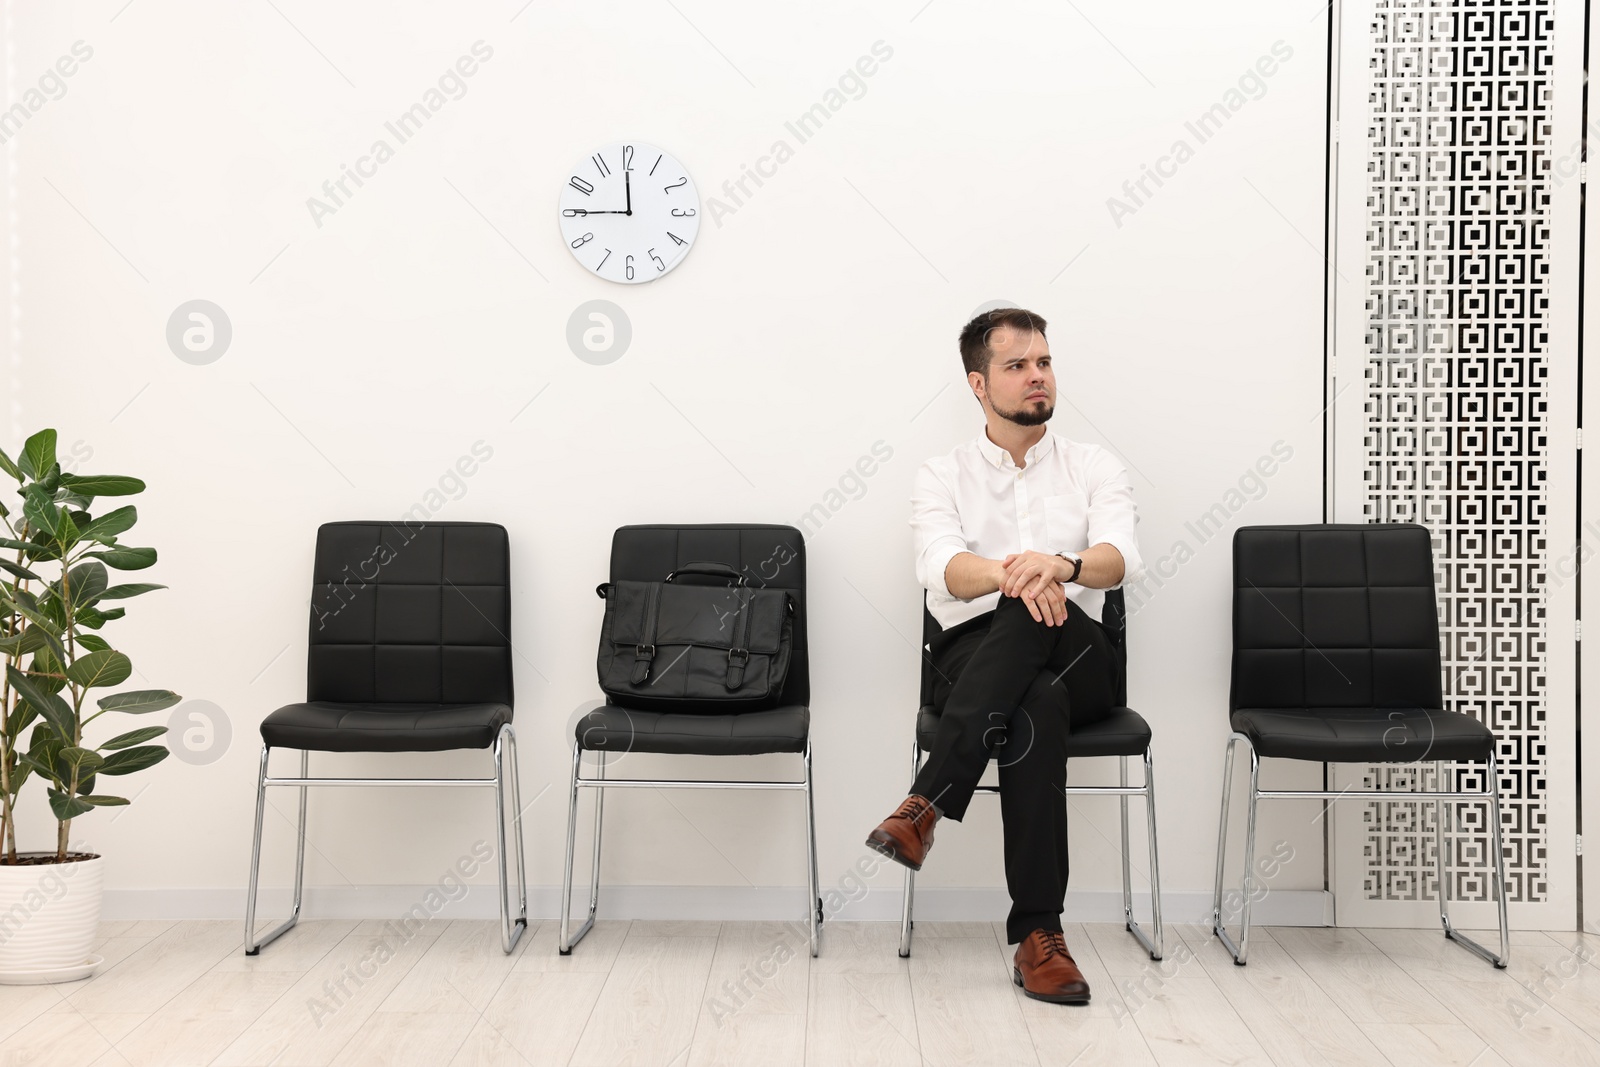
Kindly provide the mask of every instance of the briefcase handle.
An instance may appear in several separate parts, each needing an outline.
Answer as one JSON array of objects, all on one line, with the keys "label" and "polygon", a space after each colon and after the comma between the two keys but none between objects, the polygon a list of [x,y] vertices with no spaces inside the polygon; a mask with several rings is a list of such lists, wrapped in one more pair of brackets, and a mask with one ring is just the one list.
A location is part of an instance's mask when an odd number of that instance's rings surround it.
[{"label": "briefcase handle", "polygon": [[731,579],[735,585],[742,586],[747,584],[747,577],[728,564],[709,561],[692,561],[668,574],[665,581],[671,584],[678,575],[696,575]]}]

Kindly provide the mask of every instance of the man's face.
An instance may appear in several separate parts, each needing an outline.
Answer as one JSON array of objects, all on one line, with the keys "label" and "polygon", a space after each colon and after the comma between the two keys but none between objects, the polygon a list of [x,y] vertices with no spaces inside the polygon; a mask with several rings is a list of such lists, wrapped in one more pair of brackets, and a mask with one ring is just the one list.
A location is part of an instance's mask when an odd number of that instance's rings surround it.
[{"label": "man's face", "polygon": [[985,398],[996,414],[1019,425],[1034,426],[1048,421],[1053,414],[1056,396],[1056,384],[1047,340],[1040,332],[1001,325],[990,332],[988,342],[990,355],[989,372],[986,377],[976,375],[968,376],[975,391]]}]

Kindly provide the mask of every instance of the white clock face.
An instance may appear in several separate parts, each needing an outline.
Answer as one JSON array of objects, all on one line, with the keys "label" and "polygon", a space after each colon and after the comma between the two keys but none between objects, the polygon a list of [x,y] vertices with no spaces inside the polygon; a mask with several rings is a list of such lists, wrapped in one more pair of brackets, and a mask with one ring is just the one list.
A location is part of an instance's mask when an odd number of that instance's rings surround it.
[{"label": "white clock face", "polygon": [[607,280],[630,285],[663,277],[686,257],[698,231],[700,205],[696,189],[682,164],[658,148],[641,142],[618,142],[604,146],[574,166],[560,193],[560,231],[574,257],[587,269]]}]

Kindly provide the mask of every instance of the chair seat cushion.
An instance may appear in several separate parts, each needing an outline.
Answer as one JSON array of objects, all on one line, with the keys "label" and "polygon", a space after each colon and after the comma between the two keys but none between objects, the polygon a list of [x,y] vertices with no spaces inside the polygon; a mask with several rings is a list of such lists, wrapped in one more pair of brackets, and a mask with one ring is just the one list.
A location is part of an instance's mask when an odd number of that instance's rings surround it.
[{"label": "chair seat cushion", "polygon": [[809,708],[803,705],[790,705],[764,710],[719,715],[635,710],[607,704],[583,715],[575,726],[575,738],[583,750],[715,755],[737,755],[804,751],[809,729]]},{"label": "chair seat cushion", "polygon": [[[1068,742],[1069,757],[1123,756],[1142,755],[1150,745],[1152,734],[1151,729],[1141,715],[1129,708],[1115,708],[1106,718],[1071,729]],[[923,751],[931,751],[940,717],[931,704],[920,708],[917,720],[917,741]]]},{"label": "chair seat cushion", "polygon": [[261,724],[262,739],[268,746],[322,751],[365,752],[435,751],[454,749],[482,749],[492,746],[502,725],[512,720],[512,707],[499,703],[441,704],[396,703],[353,703],[320,701],[287,705],[271,713]]},{"label": "chair seat cushion", "polygon": [[1276,709],[1238,709],[1231,714],[1232,729],[1246,735],[1260,756],[1334,762],[1400,763],[1427,760],[1485,760],[1493,749],[1494,735],[1488,727],[1469,715],[1445,710],[1362,708]]}]

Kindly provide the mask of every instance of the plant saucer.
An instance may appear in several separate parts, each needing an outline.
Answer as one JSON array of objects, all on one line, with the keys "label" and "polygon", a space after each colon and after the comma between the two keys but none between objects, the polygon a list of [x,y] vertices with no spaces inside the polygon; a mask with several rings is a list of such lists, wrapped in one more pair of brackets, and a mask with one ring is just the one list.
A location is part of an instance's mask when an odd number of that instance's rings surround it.
[{"label": "plant saucer", "polygon": [[90,977],[104,962],[104,957],[92,954],[81,963],[63,967],[7,971],[0,971],[0,985],[28,985],[61,983],[75,981]]}]

